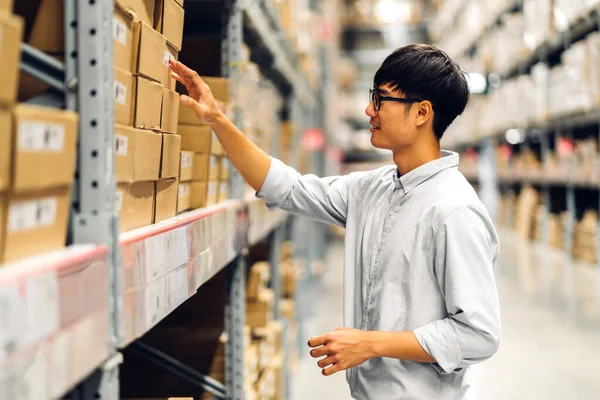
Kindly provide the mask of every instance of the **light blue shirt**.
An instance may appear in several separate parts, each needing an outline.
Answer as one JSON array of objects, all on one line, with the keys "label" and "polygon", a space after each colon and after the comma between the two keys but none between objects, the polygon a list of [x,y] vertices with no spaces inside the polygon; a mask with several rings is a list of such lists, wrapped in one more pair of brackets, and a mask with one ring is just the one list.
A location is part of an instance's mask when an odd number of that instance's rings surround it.
[{"label": "light blue shirt", "polygon": [[368,172],[359,172],[344,176],[320,178],[314,175],[303,175],[273,158],[267,178],[258,194],[270,208],[279,208],[320,221],[345,227],[344,306],[344,326],[365,330],[388,331],[413,331],[422,347],[435,359],[436,363],[420,363],[389,358],[375,358],[347,371],[347,378],[353,398],[364,400],[460,400],[477,398],[469,379],[469,366],[491,357],[498,349],[501,330],[499,304],[493,269],[499,250],[499,240],[491,219],[471,186],[458,170],[458,154],[443,151],[443,157],[426,164],[400,177],[396,166],[387,166]]}]

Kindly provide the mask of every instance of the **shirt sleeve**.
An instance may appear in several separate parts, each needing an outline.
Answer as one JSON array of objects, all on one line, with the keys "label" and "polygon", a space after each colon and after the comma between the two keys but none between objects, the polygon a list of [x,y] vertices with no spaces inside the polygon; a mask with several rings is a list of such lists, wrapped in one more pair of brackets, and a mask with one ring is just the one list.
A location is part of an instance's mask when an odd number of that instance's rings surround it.
[{"label": "shirt sleeve", "polygon": [[446,303],[447,318],[435,321],[413,331],[421,345],[436,361],[435,367],[442,373],[451,373],[473,364],[486,360],[496,352],[499,346],[501,327],[499,303],[493,268],[498,254],[499,244],[497,235],[488,213],[476,206],[461,206],[450,213],[444,218],[434,236],[434,268],[440,289]]},{"label": "shirt sleeve", "polygon": [[301,175],[294,169],[286,165],[278,159],[272,158],[271,165],[267,176],[257,196],[265,201],[269,209],[279,208],[295,214],[309,217],[318,221],[345,227],[349,203],[353,186],[357,180],[358,174],[320,178],[315,175]]}]

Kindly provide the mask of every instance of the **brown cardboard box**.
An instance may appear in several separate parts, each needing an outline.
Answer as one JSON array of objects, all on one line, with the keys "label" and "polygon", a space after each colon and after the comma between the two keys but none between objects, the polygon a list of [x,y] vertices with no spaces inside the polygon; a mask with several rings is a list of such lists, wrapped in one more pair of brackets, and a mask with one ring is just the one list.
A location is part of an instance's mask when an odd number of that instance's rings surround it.
[{"label": "brown cardboard box", "polygon": [[189,181],[193,179],[193,163],[194,153],[189,151],[182,151],[180,157],[180,167],[179,178],[180,182],[185,182]]},{"label": "brown cardboard box", "polygon": [[12,13],[13,7],[13,0],[0,0],[0,11],[4,11],[10,13]]},{"label": "brown cardboard box", "polygon": [[219,181],[209,181],[207,187],[207,192],[206,205],[209,206],[214,205],[218,203],[218,199]]},{"label": "brown cardboard box", "polygon": [[208,182],[203,182],[194,181],[190,183],[190,208],[194,209],[206,207],[207,197],[207,192]]},{"label": "brown cardboard box", "polygon": [[209,171],[208,180],[219,180],[220,178],[220,158],[217,156],[213,155],[209,156]]},{"label": "brown cardboard box", "polygon": [[120,215],[120,232],[124,232],[145,226],[151,225],[153,220],[154,206],[154,200],[155,182],[151,181],[144,181],[146,182],[120,183],[117,186],[117,201],[116,208]]},{"label": "brown cardboard box", "polygon": [[155,21],[154,28],[163,34],[168,42],[177,50],[181,50],[182,46],[184,18],[184,8],[174,0],[157,0],[156,4]]},{"label": "brown cardboard box", "polygon": [[114,7],[113,29],[114,65],[127,71],[133,72],[133,32],[134,14],[130,12],[117,1],[116,0]]},{"label": "brown cardboard box", "polygon": [[188,125],[202,125],[200,121],[193,110],[190,108],[182,105],[179,110],[179,114],[178,121],[179,124]]},{"label": "brown cardboard box", "polygon": [[246,324],[254,328],[263,328],[267,326],[272,319],[272,307],[274,296],[273,290],[265,289],[258,293],[257,299],[252,301],[248,301],[246,305]]},{"label": "brown cardboard box", "polygon": [[27,191],[72,184],[74,178],[78,120],[78,115],[73,112],[44,107],[21,104],[14,108],[14,121],[13,130],[14,134],[13,179],[12,186],[14,191]]},{"label": "brown cardboard box", "polygon": [[211,154],[220,156],[226,154],[215,133],[213,132],[212,131],[211,142],[211,147],[210,152]]},{"label": "brown cardboard box", "polygon": [[116,125],[115,130],[115,156],[116,176],[117,182],[128,182],[158,180],[159,176],[161,163],[162,135],[150,131],[137,129],[120,125]]},{"label": "brown cardboard box", "polygon": [[206,182],[209,180],[209,155],[205,154],[195,153],[193,157],[191,169],[192,169],[192,175],[191,179],[195,181],[199,181]]},{"label": "brown cardboard box", "polygon": [[160,178],[173,178],[178,177],[179,173],[180,163],[181,143],[181,139],[179,135],[166,134],[162,134],[162,149]]},{"label": "brown cardboard box", "polygon": [[169,59],[173,58],[178,61],[179,56],[179,52],[175,49],[167,42],[163,57],[163,63],[161,79],[161,84],[165,87],[173,91],[176,91],[176,87],[177,81],[171,77],[171,71],[169,65]]},{"label": "brown cardboard box", "polygon": [[164,58],[166,46],[166,41],[164,37],[150,26],[137,20],[134,24],[134,41],[133,45],[134,51],[134,62],[135,66],[133,72],[155,81],[160,82],[162,77],[164,63]]},{"label": "brown cardboard box", "polygon": [[12,133],[12,118],[11,111],[7,108],[0,108],[0,192],[4,191],[10,186],[11,174]]},{"label": "brown cardboard box", "polygon": [[22,40],[23,32],[23,19],[9,14],[0,13],[0,54],[2,62],[0,64],[0,103],[5,104],[13,103],[16,99],[19,79],[19,69],[21,57],[20,45]]},{"label": "brown cardboard box", "polygon": [[228,200],[229,198],[229,183],[230,182],[221,180],[219,184],[218,199],[218,203],[223,202]]},{"label": "brown cardboard box", "polygon": [[[212,131],[210,127],[205,125],[180,125],[178,127],[178,133],[182,139],[182,150],[187,151],[192,151],[196,153],[202,153],[206,154],[210,152],[211,140],[211,133]],[[184,109],[186,107],[180,107],[180,110]]]},{"label": "brown cardboard box", "polygon": [[219,178],[221,180],[227,180],[230,176],[230,166],[229,159],[226,157],[222,156],[218,158],[220,159]]},{"label": "brown cardboard box", "polygon": [[156,197],[155,204],[154,223],[159,222],[174,217],[177,211],[178,191],[178,179],[176,178],[168,179],[156,181]]},{"label": "brown cardboard box", "polygon": [[163,90],[162,102],[161,119],[161,131],[169,133],[177,133],[178,118],[179,108],[180,103],[179,100],[179,94],[165,87]]},{"label": "brown cardboard box", "polygon": [[4,256],[4,245],[5,241],[6,221],[6,214],[8,198],[8,193],[0,193],[0,267]]},{"label": "brown cardboard box", "polygon": [[114,96],[115,120],[115,124],[132,125],[133,121],[133,88],[134,84],[133,75],[127,70],[115,66],[114,71],[114,88],[113,92]]},{"label": "brown cardboard box", "polygon": [[259,294],[265,289],[267,289],[267,287],[270,275],[270,262],[256,262],[250,269],[248,276],[246,296],[248,300],[257,300]]},{"label": "brown cardboard box", "polygon": [[155,0],[117,0],[119,4],[126,9],[134,12],[137,18],[141,21],[150,26],[153,26],[154,20]]},{"label": "brown cardboard box", "polygon": [[179,185],[178,190],[177,213],[185,211],[191,208],[190,203],[191,205],[191,183],[187,182],[180,182]]},{"label": "brown cardboard box", "polygon": [[230,94],[229,93],[229,78],[214,77],[210,77],[202,76],[202,80],[209,86],[213,95],[215,99],[220,101],[224,103],[228,103]]},{"label": "brown cardboard box", "polygon": [[64,0],[20,0],[14,3],[14,13],[25,18],[25,33],[24,42],[44,52],[56,55],[64,53]]},{"label": "brown cardboard box", "polygon": [[160,129],[161,115],[163,87],[159,83],[151,81],[142,77],[135,77],[135,85],[136,89],[134,119],[134,125],[136,128],[149,129]]},{"label": "brown cardboard box", "polygon": [[19,194],[11,193],[7,198],[6,209],[1,211],[6,214],[6,226],[2,262],[7,263],[46,252],[62,248],[66,245],[67,229],[71,197],[71,186],[60,187]]}]

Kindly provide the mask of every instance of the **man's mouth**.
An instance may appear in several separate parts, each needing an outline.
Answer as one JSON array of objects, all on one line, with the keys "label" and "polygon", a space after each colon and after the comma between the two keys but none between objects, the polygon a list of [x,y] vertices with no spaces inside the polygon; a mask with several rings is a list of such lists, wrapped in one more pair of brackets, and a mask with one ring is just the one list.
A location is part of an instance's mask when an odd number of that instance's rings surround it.
[{"label": "man's mouth", "polygon": [[370,123],[371,129],[372,130],[376,130],[380,129],[380,126],[376,125],[377,124]]}]

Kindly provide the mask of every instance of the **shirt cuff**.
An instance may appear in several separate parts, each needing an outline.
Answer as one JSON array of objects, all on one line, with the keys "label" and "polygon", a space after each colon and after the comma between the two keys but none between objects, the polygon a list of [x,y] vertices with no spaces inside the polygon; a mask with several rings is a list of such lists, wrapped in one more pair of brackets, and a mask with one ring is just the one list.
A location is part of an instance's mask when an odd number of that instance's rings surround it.
[{"label": "shirt cuff", "polygon": [[462,362],[463,356],[462,352],[455,338],[455,333],[453,328],[449,325],[450,321],[446,320],[442,320],[433,322],[422,327],[418,328],[413,331],[418,341],[423,348],[430,356],[436,360],[436,364],[433,364],[437,371],[443,374],[448,374],[460,371],[460,366]]},{"label": "shirt cuff", "polygon": [[266,205],[270,209],[280,208],[289,196],[294,184],[295,171],[276,158],[271,157],[271,164],[266,178],[260,190],[256,194],[257,197],[265,201]]}]

